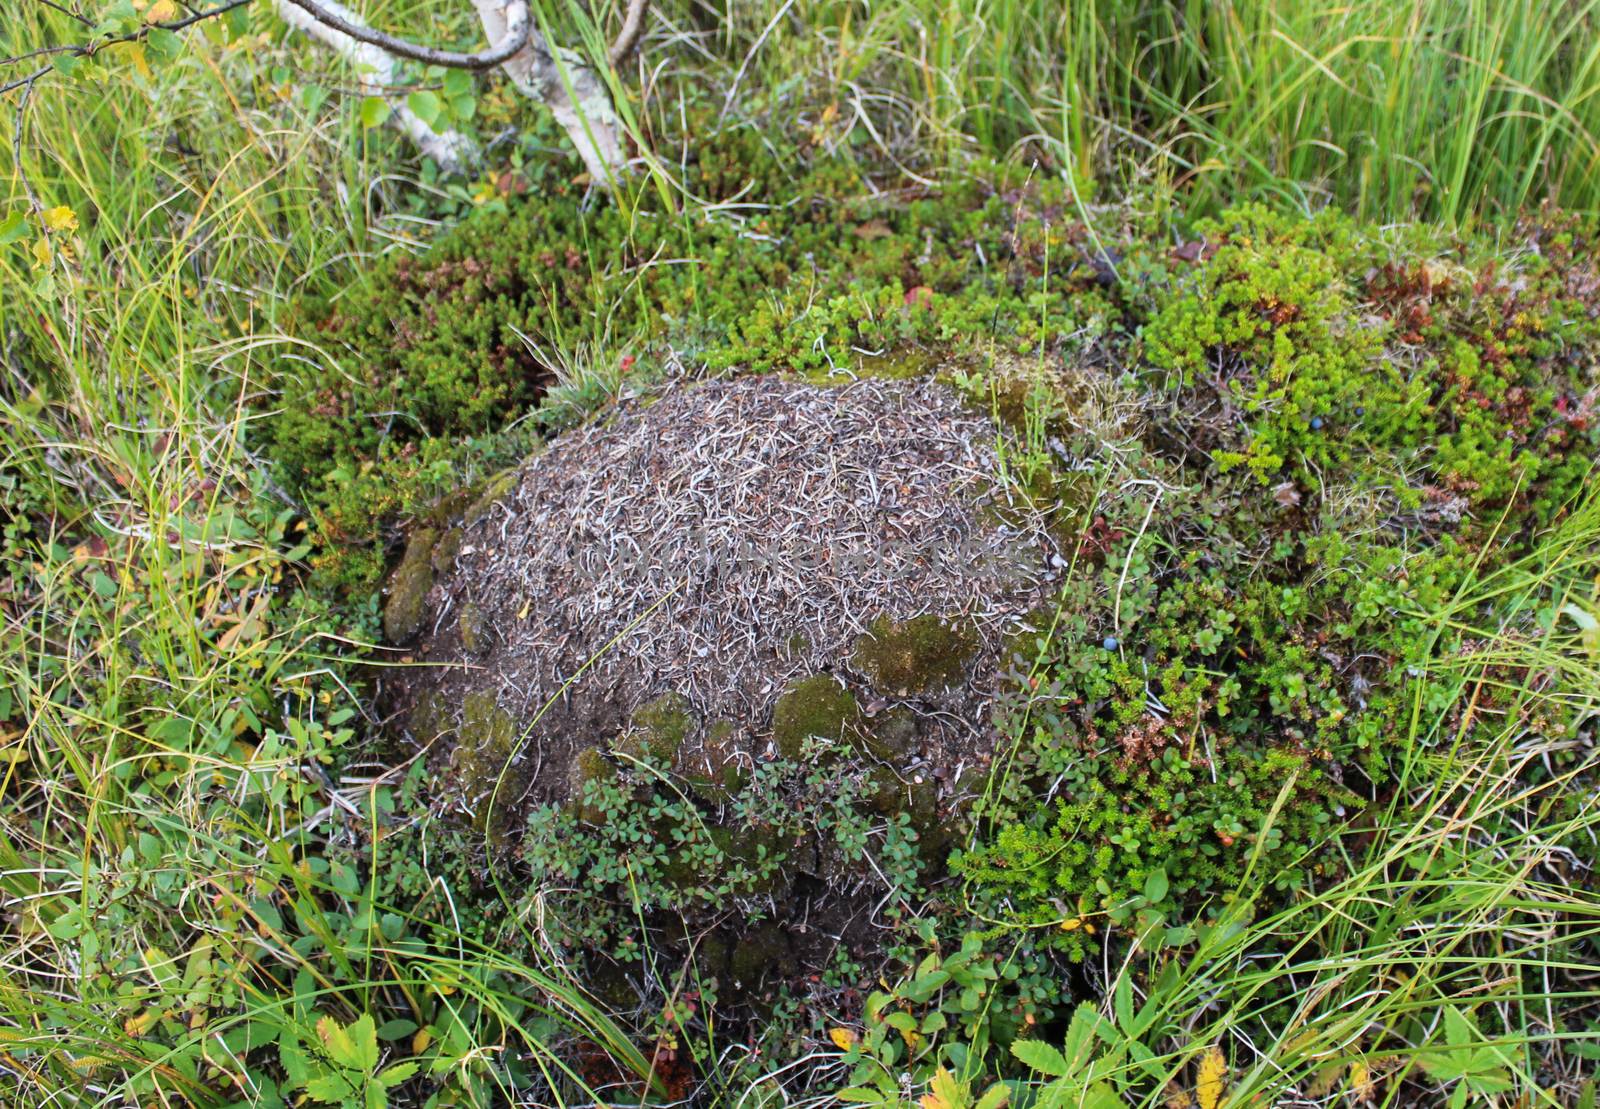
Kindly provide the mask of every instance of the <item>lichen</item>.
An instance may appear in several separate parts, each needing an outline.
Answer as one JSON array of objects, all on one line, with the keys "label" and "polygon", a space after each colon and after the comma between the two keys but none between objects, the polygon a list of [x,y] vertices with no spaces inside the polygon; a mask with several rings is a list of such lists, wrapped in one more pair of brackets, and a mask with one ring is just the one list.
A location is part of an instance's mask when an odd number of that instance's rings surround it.
[{"label": "lichen", "polygon": [[858,639],[852,658],[853,665],[868,678],[875,689],[889,695],[902,697],[935,693],[958,686],[964,679],[967,665],[979,647],[978,637],[971,629],[929,614],[898,623],[883,617],[873,623],[869,632]]},{"label": "lichen", "polygon": [[435,576],[431,558],[440,534],[435,528],[421,528],[411,536],[401,561],[390,578],[383,619],[385,635],[392,643],[403,644],[415,637],[422,625],[426,611],[426,596],[433,585]]},{"label": "lichen", "polygon": [[839,740],[847,728],[858,720],[860,711],[856,699],[836,678],[826,674],[818,674],[790,683],[774,706],[772,729],[774,742],[780,754],[787,759],[798,758],[807,739]]}]

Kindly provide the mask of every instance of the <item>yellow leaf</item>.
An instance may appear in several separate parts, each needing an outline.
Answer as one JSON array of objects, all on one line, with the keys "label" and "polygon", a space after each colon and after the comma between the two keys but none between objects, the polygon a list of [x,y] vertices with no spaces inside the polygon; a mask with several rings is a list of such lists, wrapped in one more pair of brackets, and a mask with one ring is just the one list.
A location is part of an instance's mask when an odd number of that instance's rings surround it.
[{"label": "yellow leaf", "polygon": [[155,1023],[161,1016],[160,1012],[154,1009],[147,1009],[141,1014],[127,1018],[124,1022],[124,1031],[126,1035],[135,1038],[143,1036]]},{"label": "yellow leaf", "polygon": [[936,1071],[931,1081],[931,1092],[921,1099],[922,1109],[964,1109],[965,1097],[961,1086],[947,1068],[940,1066]]},{"label": "yellow leaf", "polygon": [[1059,925],[1060,930],[1065,931],[1072,931],[1082,927],[1083,923],[1080,919],[1070,918],[1061,921]]},{"label": "yellow leaf", "polygon": [[1373,1092],[1374,1083],[1371,1076],[1370,1069],[1365,1061],[1358,1060],[1350,1065],[1348,1076],[1348,1088],[1353,1097],[1358,1103],[1367,1100]]},{"label": "yellow leaf", "polygon": [[833,1044],[841,1051],[847,1051],[858,1042],[858,1036],[853,1030],[843,1027],[833,1027],[829,1033],[829,1037]]},{"label": "yellow leaf", "polygon": [[412,1054],[421,1054],[428,1047],[431,1042],[432,1036],[431,1029],[424,1027],[417,1031],[413,1038],[412,1045]]},{"label": "yellow leaf", "polygon": [[1198,1069],[1195,1094],[1199,1109],[1219,1109],[1226,1088],[1227,1062],[1219,1046],[1212,1045],[1201,1058]]},{"label": "yellow leaf", "polygon": [[31,249],[33,257],[33,267],[38,268],[46,267],[50,265],[53,255],[47,239],[42,238],[35,241]]},{"label": "yellow leaf", "polygon": [[155,0],[144,13],[145,22],[152,24],[172,20],[178,13],[177,5],[173,0]]},{"label": "yellow leaf", "polygon": [[79,226],[78,219],[73,209],[69,206],[61,205],[44,210],[41,214],[42,221],[50,231],[77,230]]}]

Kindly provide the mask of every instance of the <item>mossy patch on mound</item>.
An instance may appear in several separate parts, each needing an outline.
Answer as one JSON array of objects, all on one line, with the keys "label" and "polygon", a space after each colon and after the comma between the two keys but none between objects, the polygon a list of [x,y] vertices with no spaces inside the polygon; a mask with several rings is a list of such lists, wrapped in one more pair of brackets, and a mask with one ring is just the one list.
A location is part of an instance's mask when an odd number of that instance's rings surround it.
[{"label": "mossy patch on mound", "polygon": [[649,701],[634,712],[624,749],[637,757],[650,759],[661,767],[671,767],[677,762],[680,749],[697,723],[688,700],[682,693],[671,692]]},{"label": "mossy patch on mound", "polygon": [[455,787],[472,813],[474,827],[497,840],[507,827],[514,808],[514,791],[506,786],[517,737],[515,723],[491,689],[468,693],[462,702],[461,721],[456,733],[456,744],[452,757]]},{"label": "mossy patch on mound", "polygon": [[874,622],[869,632],[858,639],[851,662],[880,692],[897,697],[931,694],[959,686],[965,680],[966,668],[978,650],[979,640],[971,629],[928,613],[899,623],[884,617]]},{"label": "mossy patch on mound", "polygon": [[436,579],[432,558],[439,532],[432,528],[423,528],[414,533],[407,544],[404,556],[390,578],[383,613],[384,634],[391,643],[403,645],[415,638],[420,631],[426,614],[426,598]]},{"label": "mossy patch on mound", "polygon": [[854,696],[832,675],[818,674],[792,682],[774,704],[772,724],[773,743],[783,758],[796,759],[808,739],[836,741],[860,718],[860,708]]}]

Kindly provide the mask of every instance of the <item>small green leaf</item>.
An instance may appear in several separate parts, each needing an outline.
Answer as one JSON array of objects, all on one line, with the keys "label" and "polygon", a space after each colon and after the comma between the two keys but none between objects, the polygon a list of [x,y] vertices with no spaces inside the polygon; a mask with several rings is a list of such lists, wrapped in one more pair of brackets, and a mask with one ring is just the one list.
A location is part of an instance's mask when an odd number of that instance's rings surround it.
[{"label": "small green leaf", "polygon": [[361,102],[359,112],[360,121],[364,127],[369,128],[379,126],[386,120],[390,113],[390,106],[384,98],[374,96],[364,98]]},{"label": "small green leaf", "polygon": [[51,64],[54,69],[63,76],[69,78],[75,75],[84,64],[84,58],[70,53],[63,53],[55,56],[52,60]]},{"label": "small green leaf", "polygon": [[469,95],[452,98],[449,102],[450,111],[455,118],[463,122],[467,122],[474,118],[476,109],[476,102],[474,97]]},{"label": "small green leaf", "polygon": [[394,1019],[377,1028],[376,1033],[378,1039],[387,1042],[398,1041],[412,1036],[417,1030],[418,1026],[414,1021],[406,1019]]},{"label": "small green leaf", "polygon": [[1170,885],[1168,877],[1164,869],[1159,867],[1149,873],[1145,881],[1143,891],[1145,898],[1152,903],[1162,902],[1168,894]]},{"label": "small green leaf", "polygon": [[439,97],[431,91],[424,90],[409,94],[405,100],[410,110],[429,127],[433,128],[442,110],[443,104]]},{"label": "small green leaf", "polygon": [[21,212],[14,212],[0,222],[0,246],[9,245],[27,236],[29,229],[27,221]]},{"label": "small green leaf", "polygon": [[445,97],[452,100],[472,93],[473,87],[473,79],[469,72],[459,69],[452,69],[446,73],[443,79],[443,90]]},{"label": "small green leaf", "polygon": [[178,34],[165,28],[153,27],[149,31],[145,41],[147,59],[155,63],[168,63],[176,59],[182,51],[183,42]]}]

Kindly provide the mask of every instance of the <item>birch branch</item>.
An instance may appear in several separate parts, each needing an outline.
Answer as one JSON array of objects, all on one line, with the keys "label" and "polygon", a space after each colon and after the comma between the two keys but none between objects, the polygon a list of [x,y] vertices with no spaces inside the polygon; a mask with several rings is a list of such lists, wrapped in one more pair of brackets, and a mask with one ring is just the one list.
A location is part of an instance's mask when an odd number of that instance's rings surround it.
[{"label": "birch branch", "polygon": [[[365,26],[356,15],[336,0],[322,0],[316,5],[319,14],[313,15],[306,5],[295,0],[277,0],[276,5],[279,16],[291,26],[333,50],[351,62],[363,86],[372,94],[383,96],[392,106],[391,118],[425,155],[433,158],[446,172],[459,173],[475,161],[478,153],[475,143],[467,136],[453,129],[437,132],[390,91],[402,83],[398,58],[391,52],[351,34],[341,28]],[[325,19],[324,14],[337,18],[337,24]]]}]

